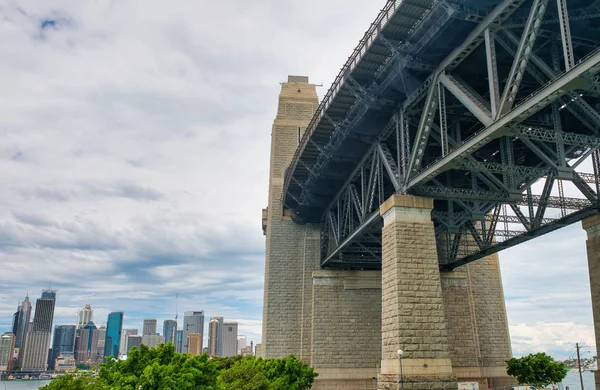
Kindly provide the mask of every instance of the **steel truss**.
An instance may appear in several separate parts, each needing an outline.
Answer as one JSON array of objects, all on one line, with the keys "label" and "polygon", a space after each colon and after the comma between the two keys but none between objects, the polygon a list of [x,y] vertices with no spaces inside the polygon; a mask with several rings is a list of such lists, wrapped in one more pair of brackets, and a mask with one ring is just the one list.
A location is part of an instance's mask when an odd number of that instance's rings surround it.
[{"label": "steel truss", "polygon": [[[506,0],[484,17],[468,36],[401,105],[327,208],[322,219],[322,267],[378,268],[381,260],[381,219],[378,206],[393,194],[411,194],[435,198],[435,208],[431,216],[435,224],[440,267],[449,270],[575,222],[600,211],[600,115],[587,100],[588,91],[598,88],[596,75],[600,72],[600,49],[595,49],[579,59],[575,57],[569,23],[575,20],[590,19],[595,8],[567,10],[566,0],[557,0],[556,11],[547,11],[549,0],[534,0],[525,22],[509,18],[524,2]],[[488,79],[485,90],[461,76],[461,65],[480,45],[485,56]],[[536,45],[554,45],[555,38],[541,38],[540,25],[558,23],[561,48],[547,46],[553,50],[536,52]],[[508,69],[504,63],[505,79],[500,79],[496,42],[512,57]],[[581,172],[578,167],[591,156],[594,173]],[[508,29],[523,28],[520,39]],[[356,96],[366,96],[356,85]]]}]

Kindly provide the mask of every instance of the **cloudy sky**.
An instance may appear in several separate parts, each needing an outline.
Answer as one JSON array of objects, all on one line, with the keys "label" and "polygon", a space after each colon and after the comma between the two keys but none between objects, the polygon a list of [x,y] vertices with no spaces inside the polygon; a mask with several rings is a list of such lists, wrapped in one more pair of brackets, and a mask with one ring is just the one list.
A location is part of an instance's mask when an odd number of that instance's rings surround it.
[{"label": "cloudy sky", "polygon": [[[0,0],[0,331],[8,331],[15,306],[28,290],[32,301],[48,286],[58,290],[55,324],[74,323],[78,308],[90,302],[98,323],[104,323],[109,311],[125,311],[125,327],[141,327],[142,318],[166,319],[187,310],[204,310],[207,316],[218,315],[240,322],[240,332],[256,342],[260,341],[265,242],[261,230],[261,209],[266,205],[270,128],[275,114],[279,84],[288,74],[309,75],[322,95],[385,1],[334,0],[274,1],[68,1]],[[577,341],[591,347],[594,342],[585,250],[585,235],[579,224],[500,254],[514,353],[519,354],[544,350],[561,357],[572,356]]]}]

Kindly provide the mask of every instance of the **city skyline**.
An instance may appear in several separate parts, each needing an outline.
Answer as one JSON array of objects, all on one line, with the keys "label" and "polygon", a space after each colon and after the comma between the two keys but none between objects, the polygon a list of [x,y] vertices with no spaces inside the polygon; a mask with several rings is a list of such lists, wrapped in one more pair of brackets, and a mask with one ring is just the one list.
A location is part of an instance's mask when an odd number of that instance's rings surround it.
[{"label": "city skyline", "polygon": [[[207,317],[217,315],[239,322],[239,332],[259,344],[262,314],[265,241],[260,226],[262,208],[267,204],[270,132],[281,82],[290,74],[306,75],[317,84],[320,98],[385,1],[320,2],[309,0],[301,5],[291,2],[247,4],[235,1],[210,4],[206,13],[198,4],[150,4],[141,11],[126,4],[91,3],[87,10],[77,4],[9,4],[4,8],[5,22],[0,28],[9,41],[3,48],[6,86],[0,93],[8,104],[0,109],[3,119],[0,189],[1,242],[0,247],[0,332],[10,331],[14,310],[27,290],[38,291],[50,284],[61,293],[55,311],[55,324],[73,324],[80,308],[90,302],[100,326],[112,311],[125,311],[124,328],[141,328],[144,317],[156,318],[159,324],[178,315],[178,329],[182,330],[184,310],[203,309]],[[545,351],[559,358],[573,355],[575,342],[592,347],[594,339],[584,232],[578,223],[499,254],[514,355]],[[228,14],[232,27],[217,37],[219,45],[205,46],[220,24],[205,15]],[[231,52],[240,58],[239,64],[231,64]],[[246,20],[253,17],[255,27],[248,30]]]},{"label": "city skyline", "polygon": [[[102,317],[97,315],[95,307],[87,303],[76,311],[75,319],[71,322],[59,323],[53,320],[51,334],[51,341],[53,346],[55,342],[56,327],[73,327],[77,330],[81,324],[82,328],[90,321],[94,323],[94,326],[102,327],[106,327],[107,320],[102,321]],[[143,318],[137,327],[126,321],[128,317],[126,312],[123,312],[123,321],[122,330],[133,330],[137,331],[140,337],[144,335],[144,330],[147,325],[156,332],[147,334],[159,335],[164,338],[165,336],[163,328],[165,322],[173,322],[176,318],[166,318],[162,321],[157,318]],[[224,316],[209,316],[203,315],[203,323],[202,348],[208,347],[209,331],[209,326],[211,318],[217,318],[221,320],[223,325]],[[184,316],[177,319],[179,331],[183,326]],[[0,327],[0,334],[7,333],[12,333],[12,326],[5,330]],[[230,324],[235,323],[236,327],[240,327],[238,321],[228,319],[224,324]],[[35,310],[35,304],[29,306],[30,315]],[[188,311],[189,314],[204,312],[200,309],[195,311]],[[24,298],[22,303],[28,302],[29,297],[28,295]],[[60,292],[53,289],[55,296]],[[3,318],[0,318],[0,323],[2,323]]]}]

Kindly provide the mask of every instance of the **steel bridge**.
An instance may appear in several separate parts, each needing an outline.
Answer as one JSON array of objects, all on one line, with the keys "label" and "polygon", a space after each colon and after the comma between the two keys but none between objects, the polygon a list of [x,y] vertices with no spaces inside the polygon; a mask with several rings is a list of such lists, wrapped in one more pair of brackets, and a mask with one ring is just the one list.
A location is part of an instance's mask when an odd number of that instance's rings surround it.
[{"label": "steel bridge", "polygon": [[600,45],[600,0],[389,0],[348,59],[319,106],[285,174],[283,203],[297,223],[321,223],[321,266],[325,268],[374,269],[381,268],[381,229],[380,204],[394,193],[424,196],[435,199],[432,215],[435,224],[440,268],[449,270],[578,221],[599,211],[600,175]]}]

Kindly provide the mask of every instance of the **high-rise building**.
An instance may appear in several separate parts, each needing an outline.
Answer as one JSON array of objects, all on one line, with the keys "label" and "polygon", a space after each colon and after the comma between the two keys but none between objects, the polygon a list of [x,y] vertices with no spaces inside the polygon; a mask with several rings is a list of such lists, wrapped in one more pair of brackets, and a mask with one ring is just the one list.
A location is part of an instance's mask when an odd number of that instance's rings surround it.
[{"label": "high-rise building", "polygon": [[106,327],[104,326],[99,326],[97,330],[97,342],[96,361],[101,362],[103,362],[106,337]]},{"label": "high-rise building", "polygon": [[224,322],[222,329],[222,356],[226,357],[235,356],[238,354],[238,322]]},{"label": "high-rise building", "polygon": [[119,353],[121,355],[127,352],[127,349],[126,336],[133,335],[138,335],[138,329],[123,329],[121,336],[120,348]]},{"label": "high-rise building", "polygon": [[24,350],[24,346],[27,333],[28,333],[32,307],[28,296],[26,296],[17,309],[17,311],[14,315],[13,320],[13,332],[15,336],[15,349],[17,349],[18,359],[18,364],[21,364]]},{"label": "high-rise building", "polygon": [[238,354],[242,354],[242,352],[247,346],[247,339],[245,335],[238,335]]},{"label": "high-rise building", "polygon": [[157,324],[157,320],[155,319],[144,319],[143,324],[143,330],[142,334],[143,336],[150,335],[156,335]]},{"label": "high-rise building", "polygon": [[200,355],[202,352],[202,344],[201,346],[202,337],[200,334],[194,333],[189,333],[188,336],[188,353],[194,355]]},{"label": "high-rise building", "polygon": [[176,343],[176,350],[178,353],[182,353],[183,345],[183,330],[177,330]]},{"label": "high-rise building", "polygon": [[[182,348],[181,353],[188,353],[188,335],[191,333],[196,333],[201,335],[201,339],[203,337],[204,327],[204,311],[189,311],[184,313],[184,319],[182,339]],[[203,341],[201,340],[201,346]]]},{"label": "high-rise building", "polygon": [[23,359],[22,369],[25,371],[44,371],[47,369],[54,311],[56,296],[56,291],[52,290],[43,290],[41,298],[37,299],[32,327],[26,338]]},{"label": "high-rise building", "polygon": [[8,333],[3,333],[0,337],[0,371],[7,371],[11,366],[13,360],[16,337],[13,333],[6,332]]},{"label": "high-rise building", "polygon": [[177,327],[177,321],[175,320],[168,319],[163,322],[163,326],[164,344],[168,344],[170,342],[174,345],[176,345]]},{"label": "high-rise building", "polygon": [[57,325],[54,329],[54,333],[52,345],[52,357],[49,362],[49,369],[52,370],[54,369],[54,364],[59,355],[74,354],[75,347],[76,333],[76,325]]},{"label": "high-rise building", "polygon": [[222,352],[223,342],[222,338],[223,334],[223,317],[217,317],[213,316],[209,322],[208,345],[208,352],[210,356],[222,356]]},{"label": "high-rise building", "polygon": [[143,344],[151,348],[156,348],[159,344],[163,344],[164,342],[164,338],[162,335],[158,334],[153,334],[155,335],[146,335],[142,336],[142,344]]},{"label": "high-rise building", "polygon": [[98,351],[99,337],[100,335],[97,327],[93,321],[89,321],[83,328],[77,330],[75,346],[75,358],[77,362],[97,362],[103,355],[103,351],[99,355]]},{"label": "high-rise building", "polygon": [[121,339],[124,312],[113,312],[108,315],[105,343],[104,357],[106,358],[110,356],[117,358],[119,357],[120,337]]},{"label": "high-rise building", "polygon": [[139,335],[126,335],[125,338],[125,342],[126,346],[125,351],[126,353],[130,352],[135,346],[139,350],[142,343],[142,340],[143,336]]},{"label": "high-rise building", "polygon": [[90,304],[86,304],[84,308],[80,309],[78,313],[77,324],[77,328],[83,328],[88,323],[93,320],[93,309],[91,309],[91,305]]}]

